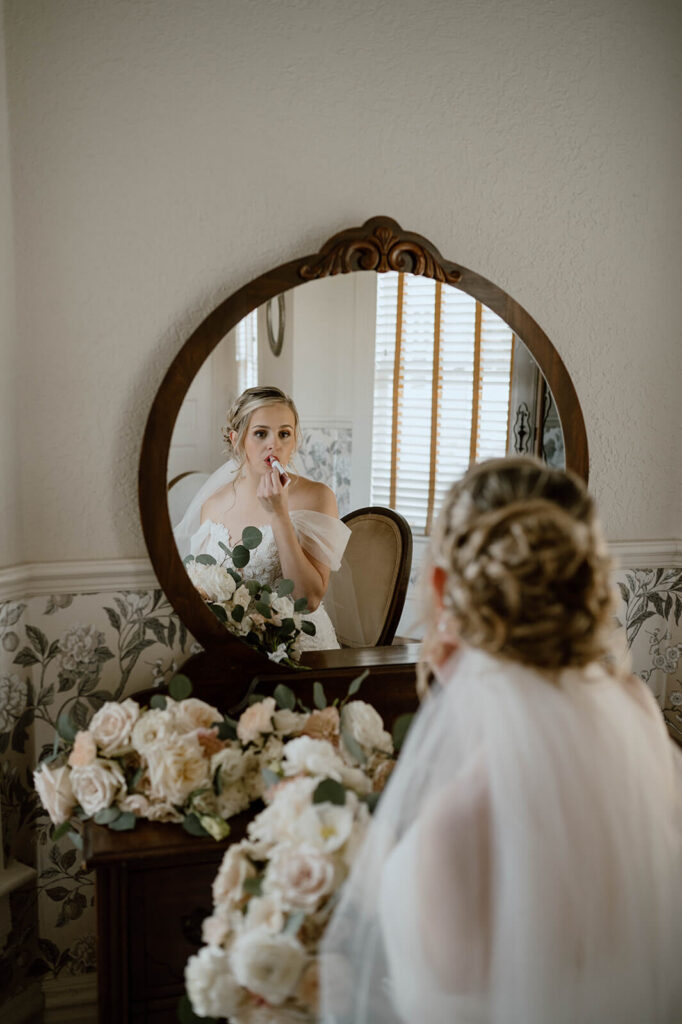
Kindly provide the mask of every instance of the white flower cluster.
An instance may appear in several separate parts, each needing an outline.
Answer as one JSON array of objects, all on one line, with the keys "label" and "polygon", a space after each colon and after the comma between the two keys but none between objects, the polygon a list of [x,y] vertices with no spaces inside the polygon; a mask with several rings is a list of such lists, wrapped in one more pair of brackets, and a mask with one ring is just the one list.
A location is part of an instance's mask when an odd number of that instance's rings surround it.
[{"label": "white flower cluster", "polygon": [[368,803],[362,798],[385,783],[392,763],[392,742],[375,710],[360,700],[344,705],[341,715],[335,706],[305,714],[278,710],[269,697],[246,710],[238,722],[238,737],[245,747],[242,761],[227,750],[215,757],[227,784],[234,787],[250,756],[269,768],[270,785],[262,793],[267,806],[248,825],[247,837],[227,850],[213,885],[214,913],[203,922],[204,945],[186,966],[186,987],[194,1012],[200,1016],[227,1017],[236,1024],[276,1024],[314,1021],[316,1012],[318,984],[317,948],[333,909],[333,897],[348,874],[369,822]]},{"label": "white flower cluster", "polygon": [[233,568],[220,565],[208,555],[200,555],[201,561],[191,557],[186,562],[186,568],[191,581],[205,601],[216,610],[222,609],[226,628],[236,635],[245,638],[275,662],[299,662],[301,653],[300,638],[301,630],[314,628],[309,624],[304,627],[304,615],[296,608],[294,600],[286,594],[280,596],[269,587],[252,580],[244,581]]},{"label": "white flower cluster", "polygon": [[195,810],[192,800],[207,793],[204,827],[224,835],[227,831],[213,799],[214,756],[224,748],[216,725],[223,717],[214,707],[194,698],[177,702],[167,697],[164,708],[143,709],[132,699],[105,703],[94,715],[87,729],[78,731],[65,763],[55,767],[44,765],[33,774],[35,787],[53,823],[59,825],[68,820],[78,805],[87,818],[110,808],[153,820],[181,822],[187,810]]}]

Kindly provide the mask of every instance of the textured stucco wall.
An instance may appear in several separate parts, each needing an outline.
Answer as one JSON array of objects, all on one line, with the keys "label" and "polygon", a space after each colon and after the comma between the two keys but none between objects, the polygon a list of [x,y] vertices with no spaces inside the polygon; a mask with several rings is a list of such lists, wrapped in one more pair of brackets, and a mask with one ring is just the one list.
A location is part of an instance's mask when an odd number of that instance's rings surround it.
[{"label": "textured stucco wall", "polygon": [[543,326],[567,363],[583,405],[591,449],[593,486],[611,539],[661,539],[681,535],[676,444],[680,340],[680,8],[662,0],[574,0],[471,0],[290,0],[286,3],[214,0],[6,0],[9,100],[16,231],[17,312],[23,383],[20,411],[23,513],[28,561],[143,555],[135,494],[138,451],[147,411],[166,367],[189,331],[218,301],[259,272],[316,247],[334,231],[381,212],[430,237],[446,255],[489,277],[513,295]]}]

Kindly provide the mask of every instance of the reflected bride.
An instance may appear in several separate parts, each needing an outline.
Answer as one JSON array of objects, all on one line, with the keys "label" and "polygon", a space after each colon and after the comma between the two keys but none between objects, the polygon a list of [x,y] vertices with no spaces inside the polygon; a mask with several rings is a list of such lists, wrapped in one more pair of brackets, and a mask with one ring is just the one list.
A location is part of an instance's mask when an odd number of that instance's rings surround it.
[{"label": "reflected bride", "polygon": [[301,634],[297,641],[301,650],[338,648],[339,644],[331,621],[322,603],[331,572],[338,570],[351,531],[339,520],[336,498],[329,487],[292,472],[288,467],[300,441],[299,415],[292,399],[277,387],[261,386],[245,390],[229,408],[224,436],[232,457],[212,475],[195,496],[173,534],[182,557],[208,555],[229,568],[233,565],[231,551],[248,527],[257,527],[263,538],[246,566],[234,564],[243,578],[273,585],[283,577],[294,582],[293,599],[306,598],[309,605],[304,618],[315,625],[315,635]]}]

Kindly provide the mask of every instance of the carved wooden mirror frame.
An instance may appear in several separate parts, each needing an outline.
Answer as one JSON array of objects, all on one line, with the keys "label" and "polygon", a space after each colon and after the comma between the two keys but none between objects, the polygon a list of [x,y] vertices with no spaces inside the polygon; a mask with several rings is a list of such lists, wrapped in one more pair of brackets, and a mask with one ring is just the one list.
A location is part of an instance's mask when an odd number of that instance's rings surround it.
[{"label": "carved wooden mirror frame", "polygon": [[189,580],[174,541],[166,496],[167,463],[175,422],[184,398],[201,365],[226,334],[253,309],[299,284],[329,276],[360,271],[403,271],[455,285],[491,309],[507,323],[532,353],[551,390],[563,429],[567,467],[588,479],[588,446],[583,416],[573,384],[557,351],[535,320],[502,289],[469,269],[444,259],[428,239],[405,230],[388,217],[373,217],[363,225],[335,234],[318,252],[291,261],[261,275],[224,300],[196,328],[172,362],[155,397],[145,429],[139,469],[139,496],[142,526],[151,561],[160,584],[175,610],[194,637],[210,650],[219,650],[230,663],[255,672],[275,672],[280,668],[230,634],[206,606]]}]

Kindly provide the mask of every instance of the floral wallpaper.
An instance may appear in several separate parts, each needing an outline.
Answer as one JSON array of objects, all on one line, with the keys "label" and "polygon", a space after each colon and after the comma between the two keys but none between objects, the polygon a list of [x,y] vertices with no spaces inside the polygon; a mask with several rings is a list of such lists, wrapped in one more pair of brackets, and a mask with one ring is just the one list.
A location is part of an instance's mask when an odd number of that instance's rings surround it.
[{"label": "floral wallpaper", "polygon": [[[0,958],[0,989],[10,995],[34,978],[82,975],[95,971],[94,880],[67,839],[51,842],[49,822],[38,803],[31,781],[31,771],[44,752],[50,750],[57,717],[66,710],[82,725],[105,700],[120,699],[150,685],[167,682],[176,669],[197,648],[159,589],[145,591],[91,594],[62,594],[0,604],[0,792],[6,852],[38,868],[37,884],[12,894],[12,935]],[[635,671],[646,681],[671,720],[682,722],[682,568],[621,570],[615,575],[620,597],[617,620],[630,650]]]},{"label": "floral wallpaper", "polygon": [[78,724],[84,725],[101,703],[168,680],[196,646],[159,589],[147,591],[92,595],[62,594],[0,604],[0,792],[6,858],[14,857],[37,868],[37,884],[12,893],[12,934],[0,958],[0,989],[10,997],[34,978],[85,974],[95,970],[94,875],[83,867],[80,854],[67,839],[52,843],[50,822],[40,805],[32,785],[32,770],[43,755],[51,750],[57,716],[67,710]]}]

